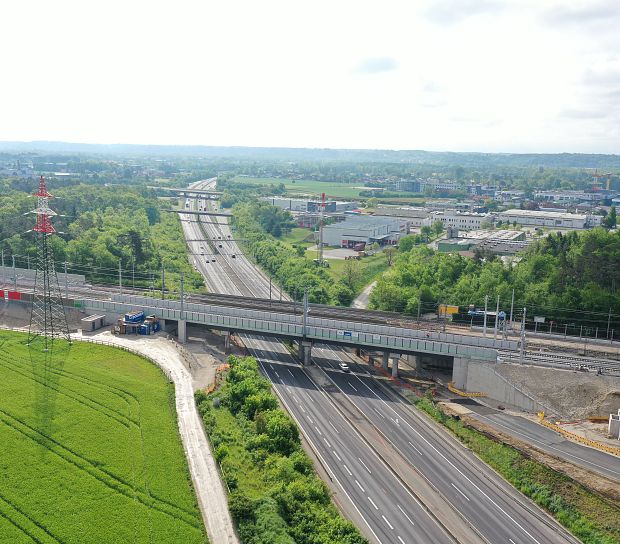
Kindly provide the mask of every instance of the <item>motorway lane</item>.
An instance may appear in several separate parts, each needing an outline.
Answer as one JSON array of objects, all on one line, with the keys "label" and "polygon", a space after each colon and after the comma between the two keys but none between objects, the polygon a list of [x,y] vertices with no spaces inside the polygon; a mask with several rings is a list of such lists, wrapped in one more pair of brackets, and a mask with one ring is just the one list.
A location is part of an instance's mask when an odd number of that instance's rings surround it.
[{"label": "motorway lane", "polygon": [[339,353],[329,348],[314,348],[314,359],[328,374],[331,380],[390,442],[399,453],[405,459],[438,488],[443,497],[458,509],[465,518],[491,543],[502,542],[520,544],[542,544],[550,542],[575,542],[574,538],[508,484],[496,476],[469,451],[451,437],[438,431],[432,424],[401,403],[393,400],[373,378],[366,374],[346,373],[337,368],[337,362],[342,359]]},{"label": "motorway lane", "polygon": [[[525,542],[542,544],[548,542],[575,542],[574,540],[558,537],[554,530],[542,523],[543,527],[538,527],[541,523],[535,523],[535,529],[529,530],[530,521],[520,523],[521,519],[515,520],[508,511],[514,509],[514,504],[504,504],[504,497],[487,500],[481,500],[489,496],[487,490],[488,486],[485,481],[484,487],[477,485],[482,473],[482,479],[492,471],[485,466],[481,466],[474,470],[469,467],[458,466],[463,462],[453,456],[449,457],[433,445],[431,441],[424,437],[421,432],[417,431],[421,436],[410,437],[414,434],[408,428],[405,433],[396,433],[408,437],[406,445],[422,442],[427,452],[427,457],[424,461],[428,463],[426,469],[431,472],[438,471],[445,475],[446,471],[439,468],[441,464],[449,467],[449,487],[444,495],[450,497],[450,501],[461,510],[466,510],[468,516],[474,516],[473,510],[477,511],[476,525],[481,525],[478,529],[486,535],[489,542],[502,542],[518,544]],[[240,256],[238,264],[239,268],[235,267],[235,271],[243,271],[243,284],[240,288],[244,291],[242,294],[254,293],[259,296],[268,296],[268,287],[265,295],[265,278],[257,274],[255,268],[244,258]],[[284,372],[275,375],[274,369],[269,369],[273,374],[266,369],[267,374],[281,394],[289,394],[291,390],[299,390],[301,380],[309,380],[306,374],[299,366],[292,362],[296,366],[286,369],[286,373],[291,372],[291,380],[296,379],[289,383],[283,380],[289,380]],[[258,355],[259,359],[274,358],[273,353],[279,349],[283,349],[279,343],[272,340],[268,341],[263,340],[262,348],[263,352],[259,353],[258,348],[254,347],[254,353]],[[225,239],[228,234],[228,225],[221,225],[203,224],[208,237],[213,238],[220,236]],[[304,425],[303,415],[297,410],[301,425],[306,435],[312,436],[318,433],[319,426]],[[226,292],[236,294],[239,290],[239,285],[234,283],[228,278],[220,278],[222,284],[226,284]],[[540,516],[553,528],[558,527],[540,511],[536,507],[532,507],[532,511],[527,513],[533,518]],[[313,408],[322,405],[323,411],[314,414],[321,417],[315,421],[322,421],[326,404],[324,399],[316,398],[312,404]],[[383,470],[387,470],[384,464],[375,459],[369,467],[373,470],[378,470],[378,466]],[[381,528],[381,520],[372,521],[373,529],[380,533],[385,530],[385,525]],[[327,435],[322,438],[332,439],[335,435],[333,429],[324,428],[322,432]],[[354,494],[359,493],[358,486],[347,486],[346,479],[344,483],[348,493]],[[248,337],[243,337],[247,345],[254,346],[254,340]],[[385,419],[385,416],[381,415],[382,405],[380,410],[373,406],[377,413],[375,417]],[[351,436],[352,443],[359,447],[360,440]],[[385,421],[377,422],[379,429],[386,426]],[[472,502],[472,498],[475,504],[463,507],[464,503]],[[351,433],[354,433],[347,422],[345,426]],[[512,525],[507,530],[505,526],[512,520]],[[366,490],[365,484],[358,480],[362,488]],[[347,442],[345,449],[350,449],[352,445]],[[341,418],[339,412],[334,408],[336,416]],[[314,436],[313,442],[321,438],[321,436]],[[320,454],[329,458],[330,452]],[[431,440],[435,440],[435,431],[431,435]],[[508,493],[517,493],[509,488]],[[537,539],[539,531],[543,536]],[[294,405],[295,400],[287,402]],[[323,442],[319,440],[319,444],[323,447]],[[377,384],[369,384],[371,388]],[[389,504],[393,507],[393,499]],[[193,235],[197,238],[202,238],[198,235]],[[230,247],[231,251],[238,249]],[[392,527],[397,527],[391,521]],[[273,362],[270,364],[283,364]],[[422,450],[418,446],[418,452]],[[381,481],[389,481],[382,478]],[[434,542],[431,538],[428,542]],[[445,445],[446,449],[451,446]],[[293,406],[288,408],[294,410]],[[415,538],[414,542],[420,540]],[[281,354],[275,357],[280,358]],[[397,422],[399,418],[394,418]],[[392,472],[388,472],[391,477]],[[343,483],[339,478],[339,483]],[[524,536],[528,540],[523,540]],[[410,416],[406,416],[405,420]],[[337,470],[334,466],[333,470]],[[356,500],[353,504],[357,504]]]},{"label": "motorway lane", "polygon": [[471,416],[484,423],[518,438],[536,447],[553,455],[582,466],[607,477],[620,481],[620,458],[605,453],[594,449],[585,447],[565,439],[555,432],[523,417],[511,415],[479,405],[469,405],[465,406],[472,411]]},{"label": "motorway lane", "polygon": [[292,415],[305,430],[306,437],[329,467],[332,476],[347,495],[378,541],[384,543],[392,542],[401,544],[414,542],[435,543],[453,542],[452,538],[442,529],[368,446],[357,435],[350,425],[279,342],[262,338],[244,338],[244,343],[260,362],[264,372],[274,385]]}]

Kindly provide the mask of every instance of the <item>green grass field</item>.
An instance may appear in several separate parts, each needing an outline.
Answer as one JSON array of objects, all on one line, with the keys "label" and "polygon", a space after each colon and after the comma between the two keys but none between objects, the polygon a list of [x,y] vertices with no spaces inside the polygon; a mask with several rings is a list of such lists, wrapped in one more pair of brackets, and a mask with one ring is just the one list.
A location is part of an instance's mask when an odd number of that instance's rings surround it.
[{"label": "green grass field", "polygon": [[0,522],[0,543],[84,544],[91,543],[203,543],[207,541],[199,511],[196,504],[176,422],[173,387],[156,366],[135,355],[108,347],[77,342],[68,350],[45,354],[40,350],[29,352],[23,334],[0,331]]},{"label": "green grass field", "polygon": [[273,184],[278,185],[283,182],[289,195],[297,194],[308,194],[317,196],[324,192],[329,197],[351,199],[355,199],[359,198],[359,192],[366,189],[359,183],[349,184],[334,182],[326,182],[311,180],[295,180],[283,178],[265,178],[243,177],[238,177],[233,180],[245,183],[264,184],[268,185]]}]

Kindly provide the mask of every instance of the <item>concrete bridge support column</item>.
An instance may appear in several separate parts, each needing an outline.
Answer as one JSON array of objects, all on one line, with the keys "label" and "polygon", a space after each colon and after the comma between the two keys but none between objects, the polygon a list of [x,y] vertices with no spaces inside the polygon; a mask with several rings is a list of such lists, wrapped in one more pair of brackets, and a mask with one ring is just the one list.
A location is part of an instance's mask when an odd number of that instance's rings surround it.
[{"label": "concrete bridge support column", "polygon": [[299,352],[300,360],[303,365],[308,365],[312,364],[311,356],[312,342],[308,341],[300,341],[300,348]]},{"label": "concrete bridge support column", "polygon": [[399,356],[396,356],[392,358],[392,371],[391,373],[393,378],[398,376],[398,372]]},{"label": "concrete bridge support column", "polygon": [[228,353],[230,349],[230,338],[231,334],[230,331],[223,331],[222,333],[224,340],[224,353]]},{"label": "concrete bridge support column", "polygon": [[179,343],[185,343],[186,341],[186,320],[184,320],[178,319],[177,335]]},{"label": "concrete bridge support column", "polygon": [[469,360],[462,358],[454,357],[453,366],[453,371],[452,380],[454,383],[454,385],[457,389],[466,390],[467,386],[467,379],[469,367]]},{"label": "concrete bridge support column", "polygon": [[389,362],[390,354],[389,352],[383,352],[382,367],[383,369],[387,371]]},{"label": "concrete bridge support column", "polygon": [[161,331],[166,332],[166,320],[164,319],[160,319],[160,323]]}]

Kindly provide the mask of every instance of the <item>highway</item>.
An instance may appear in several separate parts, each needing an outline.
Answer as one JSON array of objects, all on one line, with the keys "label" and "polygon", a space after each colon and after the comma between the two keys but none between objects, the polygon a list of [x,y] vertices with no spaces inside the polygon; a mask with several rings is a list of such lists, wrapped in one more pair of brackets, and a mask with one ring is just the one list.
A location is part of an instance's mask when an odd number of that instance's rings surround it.
[{"label": "highway", "polygon": [[[436,487],[438,493],[474,527],[482,542],[516,544],[525,543],[578,542],[543,512],[506,483],[458,442],[419,414],[395,400],[370,377],[362,372],[346,374],[336,369],[336,362],[345,354],[324,346],[314,346],[314,359],[342,392],[389,442],[401,457]],[[244,341],[261,362],[265,374],[271,379],[275,389],[339,485],[349,498],[378,542],[449,542],[449,537],[403,486],[394,481],[394,476],[344,419],[326,390],[317,386],[280,343],[269,339],[244,337]],[[211,246],[211,251],[220,255],[204,266],[196,265],[203,273],[210,289],[217,292],[268,297],[268,281],[243,257],[235,241],[225,241],[217,249]],[[204,238],[225,240],[231,235],[223,217],[202,225],[183,220],[188,240]],[[198,198],[198,208],[207,206],[207,202]]]},{"label": "highway", "polygon": [[[247,348],[260,362],[264,373],[272,382],[276,392],[302,431],[331,477],[349,502],[348,510],[356,513],[362,530],[368,538],[379,544],[423,542],[452,543],[453,539],[416,500],[349,425],[280,342],[269,339],[244,335],[243,339]],[[253,266],[241,255],[236,242],[222,242],[223,258],[211,244],[210,251],[217,255],[214,262],[196,264],[204,276],[209,289],[220,293],[268,295],[269,286],[262,275],[257,275]],[[227,225],[203,224],[204,233],[196,222],[183,221],[187,239],[210,239],[227,238],[230,233]],[[239,274],[231,273],[232,263],[222,259],[232,259],[231,254],[240,255],[235,257],[234,270]],[[204,243],[196,242],[192,250],[208,247]]]}]

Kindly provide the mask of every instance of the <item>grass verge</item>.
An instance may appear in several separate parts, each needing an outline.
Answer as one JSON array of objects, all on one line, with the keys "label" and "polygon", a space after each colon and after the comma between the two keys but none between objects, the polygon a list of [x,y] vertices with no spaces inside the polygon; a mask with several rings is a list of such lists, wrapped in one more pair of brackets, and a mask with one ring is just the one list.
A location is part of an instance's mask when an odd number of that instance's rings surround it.
[{"label": "grass verge", "polygon": [[528,458],[513,448],[493,440],[482,433],[466,425],[461,421],[445,414],[440,407],[427,398],[409,397],[410,401],[431,417],[446,427],[462,442],[520,491],[547,511],[574,535],[586,544],[620,544],[620,506],[600,497],[564,475]]}]

